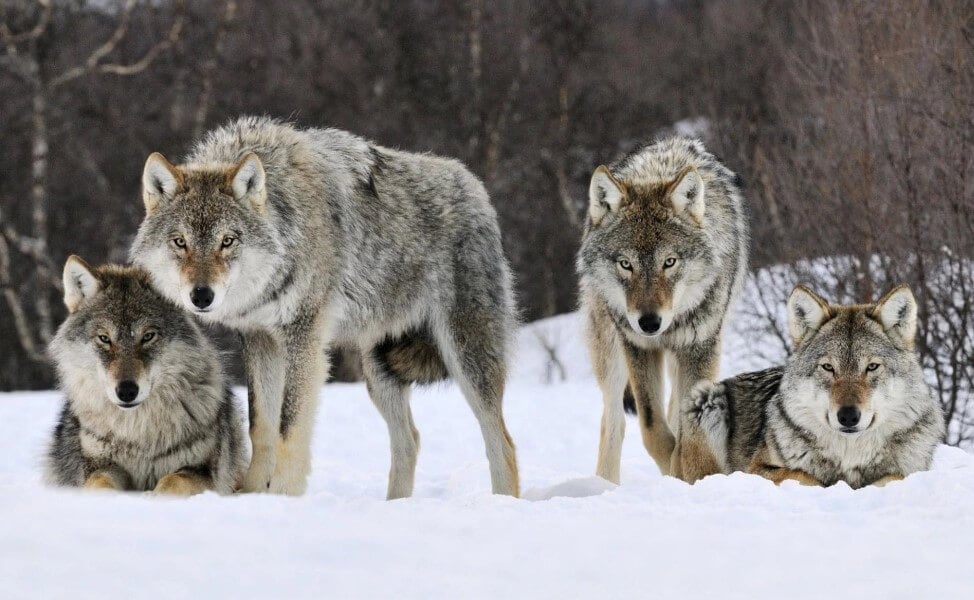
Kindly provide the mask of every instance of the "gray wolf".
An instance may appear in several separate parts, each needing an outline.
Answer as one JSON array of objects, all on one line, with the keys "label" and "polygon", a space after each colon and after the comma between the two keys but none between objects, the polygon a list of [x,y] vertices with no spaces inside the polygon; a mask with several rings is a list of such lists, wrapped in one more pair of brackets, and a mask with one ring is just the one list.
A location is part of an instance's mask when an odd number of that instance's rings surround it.
[{"label": "gray wolf", "polygon": [[143,176],[144,219],[131,250],[132,260],[148,269],[158,290],[209,322],[223,323],[241,333],[249,382],[253,459],[242,486],[245,491],[302,494],[309,474],[311,436],[319,390],[327,370],[326,349],[336,345],[359,348],[370,396],[389,427],[392,454],[388,498],[411,496],[420,440],[408,405],[411,384],[435,381],[449,376],[457,382],[481,426],[494,493],[518,495],[516,453],[501,413],[508,354],[516,321],[509,269],[503,254],[496,214],[480,181],[457,161],[385,148],[338,129],[300,129],[268,118],[246,117],[205,135],[179,167],[155,153],[147,159]]},{"label": "gray wolf", "polygon": [[[694,140],[677,137],[639,148],[610,167],[599,166],[591,177],[589,211],[577,261],[581,304],[594,371],[603,396],[604,407],[597,467],[598,476],[619,483],[621,449],[625,426],[623,397],[634,399],[645,448],[664,474],[680,475],[671,461],[679,432],[680,402],[699,379],[713,380],[717,375],[722,331],[729,307],[741,288],[746,272],[750,233],[738,177]],[[663,377],[664,363],[668,366],[672,391],[668,416],[662,414]]]},{"label": "gray wolf", "polygon": [[788,300],[789,327],[795,350],[784,366],[730,378],[715,385],[705,381],[695,388],[685,409],[681,459],[684,478],[691,482],[711,473],[754,472],[779,483],[789,478],[805,484],[830,486],[841,480],[855,488],[892,481],[929,468],[936,445],[944,438],[944,423],[941,408],[929,392],[914,344],[917,322],[917,305],[908,286],[896,287],[874,304],[833,306],[810,290],[799,285]]},{"label": "gray wolf", "polygon": [[49,345],[66,397],[47,457],[46,478],[51,484],[189,495],[211,489],[225,495],[233,492],[247,464],[241,423],[215,350],[190,315],[157,293],[151,286],[148,274],[139,268],[111,265],[93,268],[74,255],[67,260],[63,272],[64,300],[70,313]]}]

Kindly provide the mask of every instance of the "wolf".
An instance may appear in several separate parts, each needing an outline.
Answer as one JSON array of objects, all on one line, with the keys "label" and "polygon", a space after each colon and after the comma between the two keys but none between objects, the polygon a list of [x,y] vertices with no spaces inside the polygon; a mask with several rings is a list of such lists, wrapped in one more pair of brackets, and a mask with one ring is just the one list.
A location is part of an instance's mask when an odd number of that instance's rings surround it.
[{"label": "wolf", "polygon": [[[672,461],[680,417],[679,403],[699,379],[714,380],[718,371],[721,335],[728,309],[741,288],[747,268],[749,229],[739,178],[696,140],[676,136],[637,149],[610,167],[598,166],[590,181],[588,214],[577,262],[580,285],[580,301],[591,358],[604,403],[596,474],[617,484],[620,479],[620,459],[625,426],[623,397],[634,400],[645,447],[663,473],[676,475]],[[662,413],[664,361],[668,367],[672,392],[667,418]]]},{"label": "wolf", "polygon": [[217,353],[191,316],[153,290],[147,272],[131,266],[105,265],[93,268],[74,255],[66,261],[63,273],[64,301],[69,312],[49,347],[66,396],[46,459],[46,480],[55,485],[189,495],[209,490],[228,495],[234,491],[247,465],[242,426]]},{"label": "wolf", "polygon": [[842,480],[853,488],[887,483],[930,467],[936,445],[944,438],[944,421],[941,408],[929,392],[914,344],[917,325],[917,306],[909,287],[897,286],[874,304],[834,306],[802,285],[792,292],[787,305],[790,332],[795,350],[784,366],[741,375],[715,384],[704,382],[695,388],[685,409],[681,461],[684,478],[691,483],[708,474],[741,471],[759,474],[777,483],[790,479],[808,485],[830,486]]},{"label": "wolf", "polygon": [[326,349],[338,345],[360,349],[370,397],[388,426],[392,454],[387,498],[411,496],[420,439],[409,408],[410,385],[452,378],[458,384],[479,422],[488,457],[493,493],[518,495],[516,452],[503,417],[502,404],[509,352],[516,322],[509,267],[503,253],[496,213],[481,182],[456,160],[392,150],[337,129],[299,129],[287,123],[263,117],[245,117],[208,133],[178,167],[156,152],[146,161],[142,182],[146,215],[131,248],[131,259],[149,271],[158,290],[205,320],[240,331],[248,380],[253,457],[242,489],[297,495],[304,492],[310,468],[310,444],[318,393],[327,369]]}]

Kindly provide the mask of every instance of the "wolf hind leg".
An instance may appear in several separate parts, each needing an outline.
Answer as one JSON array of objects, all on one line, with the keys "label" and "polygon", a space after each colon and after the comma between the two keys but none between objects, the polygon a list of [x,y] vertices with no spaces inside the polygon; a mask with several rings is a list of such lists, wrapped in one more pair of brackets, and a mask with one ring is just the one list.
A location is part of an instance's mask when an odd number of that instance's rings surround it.
[{"label": "wolf hind leg", "polygon": [[285,366],[284,351],[279,341],[266,332],[248,332],[242,335],[244,363],[248,379],[249,426],[252,450],[250,464],[240,484],[241,490],[245,492],[268,492],[277,461],[276,449],[284,387],[284,376]]},{"label": "wolf hind leg", "polygon": [[729,432],[727,425],[727,403],[723,386],[719,384],[715,385],[707,381],[701,381],[688,395],[682,415],[681,434],[674,460],[679,460],[681,478],[690,484],[710,474],[726,472],[728,440]]},{"label": "wolf hind leg", "polygon": [[410,384],[402,381],[387,371],[375,355],[375,350],[362,351],[364,373],[371,399],[386,423],[389,433],[391,455],[387,499],[408,498],[413,492],[417,460],[420,444],[419,434],[415,426],[410,407]]},{"label": "wolf hind leg", "polygon": [[493,493],[517,497],[519,493],[519,481],[515,447],[505,424],[502,407],[506,376],[506,358],[507,332],[501,324],[497,324],[488,319],[478,321],[469,319],[472,311],[450,320],[451,327],[441,327],[437,335],[437,343],[450,375],[461,389],[479,424],[484,442],[490,469]]}]

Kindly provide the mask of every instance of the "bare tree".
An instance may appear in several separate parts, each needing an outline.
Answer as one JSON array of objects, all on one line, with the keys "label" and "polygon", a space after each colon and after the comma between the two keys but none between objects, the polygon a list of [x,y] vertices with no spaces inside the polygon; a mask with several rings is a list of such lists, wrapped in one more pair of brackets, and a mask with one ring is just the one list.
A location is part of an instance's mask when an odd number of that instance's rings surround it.
[{"label": "bare tree", "polygon": [[[18,232],[9,219],[0,218],[3,225],[2,236],[31,262],[35,276],[26,290],[21,285],[15,290],[11,281],[9,249],[5,242],[0,248],[0,281],[4,282],[4,298],[16,321],[20,346],[33,361],[44,361],[40,348],[49,342],[53,334],[52,292],[60,287],[50,250],[49,229],[49,176],[50,120],[60,89],[79,79],[99,75],[131,76],[142,72],[178,38],[184,22],[182,14],[178,12],[168,32],[137,59],[123,62],[109,59],[129,32],[133,10],[138,6],[136,0],[128,0],[119,8],[114,29],[105,41],[90,51],[84,59],[58,71],[45,61],[40,50],[42,41],[50,42],[52,16],[55,10],[53,0],[37,0],[37,16],[34,24],[22,31],[14,32],[5,18],[0,24],[0,41],[5,52],[0,63],[23,83],[30,95],[30,226],[28,235]],[[33,318],[29,318],[24,299],[29,294]]]}]

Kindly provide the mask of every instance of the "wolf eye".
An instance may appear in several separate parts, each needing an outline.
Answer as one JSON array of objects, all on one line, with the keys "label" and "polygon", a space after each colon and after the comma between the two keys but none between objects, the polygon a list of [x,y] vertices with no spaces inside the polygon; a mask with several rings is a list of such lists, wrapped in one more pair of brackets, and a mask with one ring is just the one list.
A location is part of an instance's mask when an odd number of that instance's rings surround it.
[{"label": "wolf eye", "polygon": [[832,373],[834,373],[834,368],[832,364],[828,363],[822,363],[821,366],[825,371]]},{"label": "wolf eye", "polygon": [[619,267],[627,271],[632,271],[632,264],[627,258],[621,258],[617,260]]},{"label": "wolf eye", "polygon": [[222,248],[228,248],[232,246],[236,241],[236,237],[228,235],[223,237],[221,245]]},{"label": "wolf eye", "polygon": [[866,368],[866,372],[871,372],[875,371],[880,367],[880,363],[869,363]]},{"label": "wolf eye", "polygon": [[663,264],[663,268],[666,269],[673,267],[676,264],[677,260],[675,257],[670,257],[665,260]]},{"label": "wolf eye", "polygon": [[172,242],[177,248],[181,249],[185,249],[186,247],[186,243],[184,238],[180,236],[173,239]]},{"label": "wolf eye", "polygon": [[156,337],[156,333],[153,331],[149,331],[144,334],[142,338],[141,343],[145,344],[150,342]]},{"label": "wolf eye", "polygon": [[104,344],[109,345],[111,344],[111,340],[108,336],[103,334],[99,334],[97,337],[100,342]]}]

